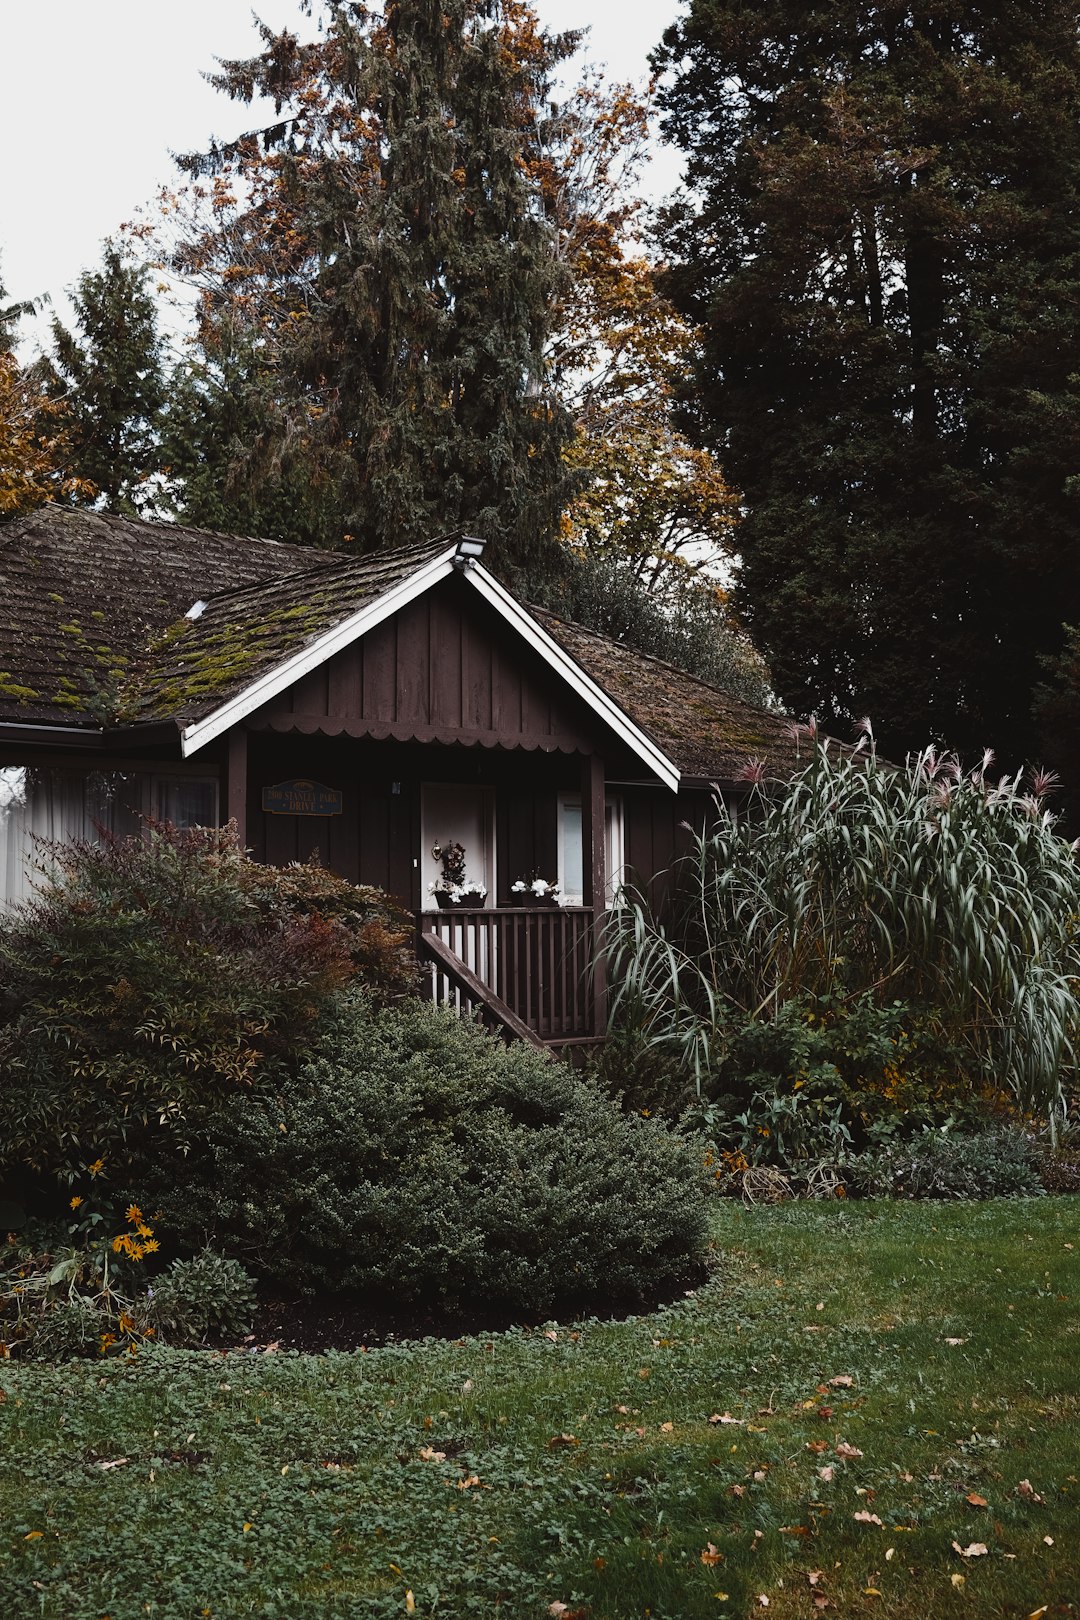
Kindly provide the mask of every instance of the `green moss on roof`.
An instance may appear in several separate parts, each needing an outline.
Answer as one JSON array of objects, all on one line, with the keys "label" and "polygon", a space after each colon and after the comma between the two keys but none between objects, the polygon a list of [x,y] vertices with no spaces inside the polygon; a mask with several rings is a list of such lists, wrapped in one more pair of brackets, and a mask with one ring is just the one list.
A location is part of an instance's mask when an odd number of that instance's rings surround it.
[{"label": "green moss on roof", "polygon": [[18,683],[13,680],[9,672],[0,672],[0,697],[10,698],[17,702],[30,702],[38,698],[39,694],[36,690]]}]

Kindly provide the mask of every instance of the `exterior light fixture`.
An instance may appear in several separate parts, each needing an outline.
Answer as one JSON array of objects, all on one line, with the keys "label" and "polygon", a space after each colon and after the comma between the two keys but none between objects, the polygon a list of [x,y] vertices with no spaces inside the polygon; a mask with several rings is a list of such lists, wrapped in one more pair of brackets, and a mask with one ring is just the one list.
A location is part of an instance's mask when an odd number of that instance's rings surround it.
[{"label": "exterior light fixture", "polygon": [[482,539],[469,536],[461,536],[458,541],[456,551],[452,560],[454,567],[462,571],[466,571],[475,566],[483,554],[486,542]]}]

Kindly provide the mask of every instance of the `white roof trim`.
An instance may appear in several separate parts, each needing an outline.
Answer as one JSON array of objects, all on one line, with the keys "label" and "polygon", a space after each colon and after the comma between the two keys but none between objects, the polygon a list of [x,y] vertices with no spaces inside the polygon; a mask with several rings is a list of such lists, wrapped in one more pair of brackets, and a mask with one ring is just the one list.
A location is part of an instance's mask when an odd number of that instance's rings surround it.
[{"label": "white roof trim", "polygon": [[646,764],[671,791],[677,791],[681,777],[680,770],[648,735],[641,730],[607,692],[589,676],[567,650],[550,635],[482,565],[478,564],[466,572],[464,577],[521,635],[534,649]]},{"label": "white roof trim", "polygon": [[[284,660],[209,715],[182,730],[182,755],[189,757],[298,680],[414,600],[454,571],[455,544],[292,656]],[[586,704],[592,709],[671,791],[678,791],[680,770],[556,640],[518,603],[480,563],[462,571],[462,577],[499,613]]]},{"label": "white roof trim", "polygon": [[424,593],[436,582],[452,573],[456,544],[448,549],[303,648],[277,665],[209,715],[183,729],[181,739],[183,756],[189,757],[328,659]]}]

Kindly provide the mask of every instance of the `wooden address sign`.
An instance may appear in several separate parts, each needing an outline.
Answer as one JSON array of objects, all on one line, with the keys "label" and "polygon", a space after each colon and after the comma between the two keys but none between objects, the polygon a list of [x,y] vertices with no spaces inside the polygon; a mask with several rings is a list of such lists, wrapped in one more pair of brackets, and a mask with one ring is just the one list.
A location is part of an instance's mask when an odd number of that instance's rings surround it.
[{"label": "wooden address sign", "polygon": [[264,787],[262,791],[262,807],[264,812],[275,815],[308,816],[327,816],[341,814],[343,809],[343,793],[309,779],[295,779]]}]

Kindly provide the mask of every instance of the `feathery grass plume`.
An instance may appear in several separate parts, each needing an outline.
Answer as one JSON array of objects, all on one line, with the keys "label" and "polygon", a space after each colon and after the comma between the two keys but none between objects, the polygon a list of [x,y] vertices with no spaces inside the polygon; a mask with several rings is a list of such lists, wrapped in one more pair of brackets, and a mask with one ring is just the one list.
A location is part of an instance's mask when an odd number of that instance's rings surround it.
[{"label": "feathery grass plume", "polygon": [[947,1044],[958,1045],[970,1062],[958,1090],[992,1081],[1011,1090],[1020,1106],[1059,1115],[1077,1052],[1080,897],[1080,865],[1043,802],[1056,783],[1040,771],[1024,786],[1021,773],[992,786],[984,777],[993,756],[968,775],[954,757],[926,748],[900,769],[877,759],[869,727],[863,726],[867,752],[838,754],[812,738],[809,762],[792,780],[776,784],[747,771],[748,794],[736,817],[718,797],[713,829],[697,836],[677,870],[675,914],[664,922],[636,892],[612,915],[607,936],[615,1022],[688,1067],[699,1092],[724,1059],[730,1029],[747,1018],[770,1020],[790,998],[875,996],[883,1004],[901,999],[925,1011]]}]

